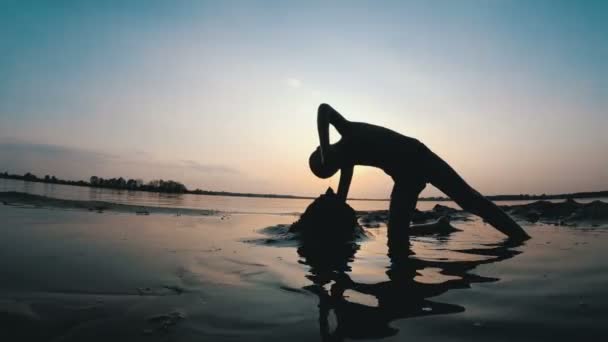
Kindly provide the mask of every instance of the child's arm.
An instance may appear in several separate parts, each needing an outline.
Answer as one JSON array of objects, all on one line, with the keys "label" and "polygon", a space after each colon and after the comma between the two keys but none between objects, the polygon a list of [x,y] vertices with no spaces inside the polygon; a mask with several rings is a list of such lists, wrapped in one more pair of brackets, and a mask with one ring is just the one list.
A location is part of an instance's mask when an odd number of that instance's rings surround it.
[{"label": "child's arm", "polygon": [[337,196],[341,201],[346,201],[352,179],[354,166],[350,165],[351,166],[346,166],[341,169],[340,178]]},{"label": "child's arm", "polygon": [[325,158],[326,158],[330,143],[329,138],[329,124],[332,124],[341,135],[345,134],[348,124],[348,120],[347,120],[330,106],[326,104],[321,104],[318,109],[317,124],[318,132],[320,141],[321,155],[322,162],[325,163]]}]

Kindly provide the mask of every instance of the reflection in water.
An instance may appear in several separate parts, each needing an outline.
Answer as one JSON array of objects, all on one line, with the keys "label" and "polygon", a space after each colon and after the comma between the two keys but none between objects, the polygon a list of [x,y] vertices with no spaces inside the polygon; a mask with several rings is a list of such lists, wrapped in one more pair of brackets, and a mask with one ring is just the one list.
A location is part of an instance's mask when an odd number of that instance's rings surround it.
[{"label": "reflection in water", "polygon": [[[409,246],[409,241],[396,242],[389,243],[390,266],[386,272],[389,280],[373,284],[357,283],[345,273],[351,270],[349,264],[353,259],[360,245],[356,243],[345,243],[340,246],[305,241],[298,251],[303,263],[309,265],[310,269],[308,277],[313,283],[305,288],[319,297],[319,324],[322,341],[341,341],[347,338],[381,338],[394,335],[399,331],[389,325],[393,320],[414,317],[463,312],[465,308],[459,305],[428,300],[453,289],[469,288],[472,283],[492,282],[500,280],[468,273],[479,265],[497,262],[511,258],[521,252],[511,249],[518,246],[515,242],[507,241],[481,249],[470,249],[462,252],[475,256],[480,256],[482,260],[453,261],[423,260],[418,258]],[[422,271],[429,268],[440,269],[442,275],[448,276],[448,280],[435,284],[423,283],[415,279]],[[377,305],[373,306],[350,301],[345,294],[347,290],[366,295],[371,295],[377,299]],[[332,330],[329,323],[332,310],[336,318],[337,326]],[[328,290],[324,286],[332,283]]]}]

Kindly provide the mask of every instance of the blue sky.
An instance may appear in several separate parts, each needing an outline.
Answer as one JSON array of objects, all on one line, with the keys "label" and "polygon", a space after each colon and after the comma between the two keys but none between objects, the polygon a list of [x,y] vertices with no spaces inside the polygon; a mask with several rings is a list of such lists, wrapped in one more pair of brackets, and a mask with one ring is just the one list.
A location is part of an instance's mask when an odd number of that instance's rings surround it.
[{"label": "blue sky", "polygon": [[[316,180],[307,169],[307,156],[316,145],[315,112],[319,103],[328,102],[350,119],[380,124],[420,139],[456,168],[474,186],[484,193],[556,192],[587,191],[608,188],[608,7],[604,1],[331,1],[325,2],[231,1],[0,1],[0,145],[0,167],[15,172],[31,171],[73,178],[87,178],[91,175],[178,179],[190,186],[218,190],[316,194],[337,180]],[[386,197],[390,191],[391,180],[376,169],[357,168],[352,196]],[[41,151],[63,151],[44,160]],[[431,188],[425,194],[438,194]]]}]

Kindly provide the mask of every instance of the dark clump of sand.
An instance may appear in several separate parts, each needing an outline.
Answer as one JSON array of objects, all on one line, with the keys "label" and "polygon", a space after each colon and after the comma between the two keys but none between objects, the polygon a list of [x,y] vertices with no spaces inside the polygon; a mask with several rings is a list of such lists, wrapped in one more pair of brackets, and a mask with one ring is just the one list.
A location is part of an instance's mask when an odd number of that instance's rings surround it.
[{"label": "dark clump of sand", "polygon": [[296,233],[300,234],[303,239],[313,239],[323,241],[346,241],[364,238],[366,234],[362,227],[358,224],[357,217],[354,209],[338,198],[331,188],[328,188],[327,192],[316,199],[309,205],[299,219],[289,228],[290,232]]},{"label": "dark clump of sand", "polygon": [[310,249],[321,251],[325,248],[334,250],[342,248],[350,253],[355,242],[363,240],[368,237],[365,229],[359,224],[356,212],[350,205],[338,199],[332,189],[328,188],[325,194],[321,195],[311,203],[297,221],[290,225],[282,224],[263,228],[259,232],[269,237],[268,238],[245,240],[253,244],[272,245],[280,247],[302,246],[306,245]]},{"label": "dark clump of sand", "polygon": [[[597,200],[587,203],[580,203],[572,199],[568,199],[562,202],[538,201],[523,204],[499,206],[517,219],[532,223],[538,222],[559,225],[594,227],[608,224],[608,203]],[[411,228],[413,234],[428,232],[450,231],[457,228],[447,226],[450,221],[470,221],[469,214],[464,211],[437,204],[432,210],[426,211],[415,210],[412,215],[412,220],[414,224]],[[389,214],[388,210],[380,211],[362,211],[357,213],[359,220],[364,227],[371,228],[376,228],[388,222]]]},{"label": "dark clump of sand", "polygon": [[[444,216],[449,216],[454,218],[465,219],[466,213],[461,210],[455,209],[444,205],[436,204],[431,211],[422,211],[416,208],[412,214],[412,222],[417,223],[422,223],[431,220],[436,220]],[[372,211],[358,211],[357,213],[361,218],[369,220],[381,221],[386,222],[389,216],[389,210],[374,210]]]},{"label": "dark clump of sand", "polygon": [[525,220],[529,222],[541,222],[562,225],[567,225],[576,226],[582,224],[588,224],[595,226],[606,223],[608,219],[608,203],[597,200],[589,203],[579,203],[572,199],[568,199],[563,202],[538,201],[526,204],[507,206],[501,206],[505,211],[514,216]]},{"label": "dark clump of sand", "polygon": [[[413,235],[439,234],[459,231],[460,230],[449,223],[452,221],[467,221],[469,214],[463,211],[438,204],[428,211],[423,211],[415,209],[412,215],[412,221],[413,225],[410,228],[410,234]],[[379,211],[361,211],[357,213],[360,223],[367,228],[377,228],[388,223],[389,218],[389,214],[388,210],[383,210]]]}]

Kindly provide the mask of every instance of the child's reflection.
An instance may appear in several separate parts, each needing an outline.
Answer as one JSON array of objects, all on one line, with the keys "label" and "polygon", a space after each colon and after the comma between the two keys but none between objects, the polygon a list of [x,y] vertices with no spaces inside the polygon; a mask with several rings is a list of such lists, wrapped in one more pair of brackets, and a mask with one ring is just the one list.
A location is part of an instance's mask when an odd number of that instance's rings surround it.
[{"label": "child's reflection", "polygon": [[[319,323],[321,336],[324,341],[340,341],[346,338],[380,338],[395,335],[398,330],[389,326],[393,320],[413,317],[462,312],[466,309],[459,305],[428,300],[452,289],[467,288],[473,283],[498,281],[498,278],[490,278],[467,273],[479,265],[496,262],[510,258],[520,253],[511,248],[517,245],[509,241],[481,250],[471,250],[466,252],[485,256],[483,260],[465,261],[428,261],[415,258],[406,240],[399,243],[392,241],[389,245],[390,266],[386,273],[389,280],[373,284],[356,283],[345,273],[351,270],[349,265],[360,246],[356,243],[346,243],[341,246],[305,243],[298,250],[299,255],[303,258],[302,262],[310,266],[309,279],[314,283],[305,288],[319,296]],[[415,278],[424,268],[439,268],[444,275],[452,276],[451,279],[438,284],[419,283]],[[344,294],[346,289],[373,296],[377,299],[377,306],[370,306],[350,301]],[[329,317],[332,310],[338,323],[332,332],[329,323]],[[332,283],[329,290],[323,286]]]}]

